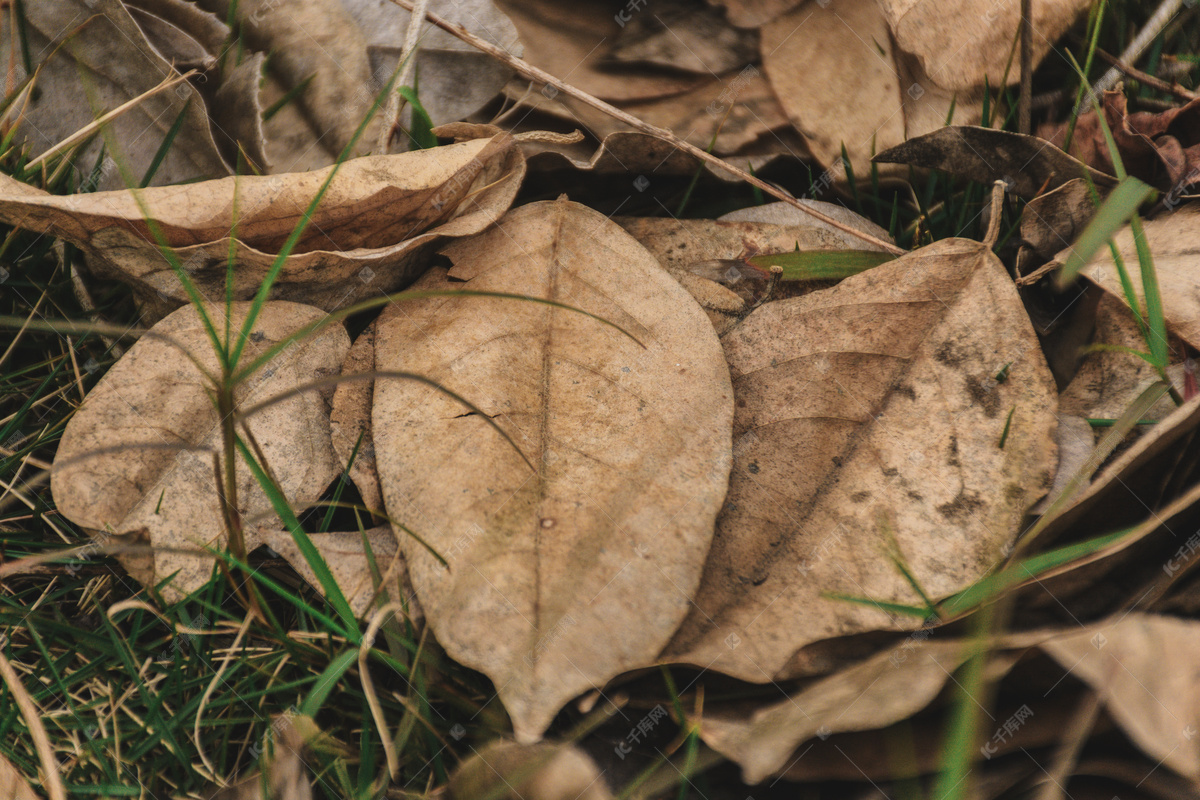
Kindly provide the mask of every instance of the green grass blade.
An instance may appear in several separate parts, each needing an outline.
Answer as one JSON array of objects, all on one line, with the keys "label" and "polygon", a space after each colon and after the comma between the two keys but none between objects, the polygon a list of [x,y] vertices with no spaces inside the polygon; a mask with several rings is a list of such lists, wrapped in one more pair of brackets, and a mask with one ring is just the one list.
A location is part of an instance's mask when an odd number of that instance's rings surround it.
[{"label": "green grass blade", "polygon": [[432,133],[433,123],[428,113],[420,101],[414,88],[407,86],[402,86],[396,91],[412,108],[412,127],[408,134],[418,149],[430,149],[438,146],[437,137]]},{"label": "green grass blade", "polygon": [[333,659],[317,679],[309,694],[302,702],[299,708],[300,713],[313,718],[324,704],[337,685],[342,676],[357,662],[358,649],[349,649]]},{"label": "green grass blade", "polygon": [[356,617],[339,585],[334,578],[327,564],[294,514],[287,499],[257,461],[241,437],[235,439],[236,447],[258,483],[270,501],[274,511],[284,522],[298,548],[315,575],[327,599],[341,619],[348,640],[357,643],[361,635]]},{"label": "green grass blade", "polygon": [[865,605],[880,610],[906,616],[911,616],[923,620],[927,619],[930,614],[930,609],[923,606],[916,606],[879,600],[868,597],[830,591],[821,593],[821,597],[861,605]]},{"label": "green grass blade", "polygon": [[1057,280],[1058,286],[1062,288],[1070,284],[1090,261],[1097,251],[1117,233],[1135,213],[1139,206],[1155,192],[1152,188],[1136,178],[1125,177],[1101,205],[1076,242],[1059,272]]},{"label": "green grass blade", "polygon": [[144,175],[140,184],[140,188],[146,188],[151,182],[167,155],[175,139],[183,126],[190,103],[191,97],[186,102],[167,133],[155,154]]},{"label": "green grass blade", "polygon": [[767,271],[774,265],[783,267],[782,280],[802,281],[807,280],[839,280],[854,275],[895,259],[894,255],[882,252],[861,250],[815,250],[753,256],[747,260],[754,266]]},{"label": "green grass blade", "polygon": [[1154,363],[1162,373],[1168,365],[1169,345],[1163,303],[1152,256],[1140,217],[1135,212],[1130,221],[1131,230],[1138,256],[1147,319],[1148,331],[1147,343]]},{"label": "green grass blade", "polygon": [[268,121],[283,108],[296,99],[308,86],[314,78],[315,72],[305,78],[262,112],[261,118],[264,123]]}]

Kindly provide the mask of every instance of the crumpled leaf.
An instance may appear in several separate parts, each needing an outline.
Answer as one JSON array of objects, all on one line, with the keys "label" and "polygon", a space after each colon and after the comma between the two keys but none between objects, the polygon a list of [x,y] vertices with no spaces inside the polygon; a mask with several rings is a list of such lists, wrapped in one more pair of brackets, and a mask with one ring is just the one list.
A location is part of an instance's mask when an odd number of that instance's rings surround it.
[{"label": "crumpled leaf", "polygon": [[24,777],[11,763],[6,757],[0,754],[0,796],[14,800],[40,800]]},{"label": "crumpled leaf", "polygon": [[976,126],[950,126],[909,140],[881,152],[872,160],[882,163],[897,163],[930,169],[938,169],[987,185],[997,180],[1005,181],[1007,191],[1022,197],[1032,198],[1043,191],[1056,188],[1087,173],[1098,188],[1116,186],[1116,178],[1091,168],[1040,138]]},{"label": "crumpled leaf", "polygon": [[541,297],[580,308],[620,326],[643,343],[582,314],[533,302],[483,298],[431,298],[407,304],[376,332],[376,368],[417,372],[466,397],[513,438],[520,454],[473,411],[426,386],[410,381],[376,380],[372,423],[381,482],[388,513],[428,541],[450,564],[447,569],[411,538],[398,533],[419,598],[435,634],[452,658],[491,677],[522,741],[536,741],[566,701],[624,671],[651,663],[688,610],[726,488],[732,403],[728,374],[715,334],[699,308],[639,244],[597,212],[562,199],[522,206],[489,231],[444,251],[454,264],[446,285]]},{"label": "crumpled leaf", "polygon": [[724,7],[727,18],[732,25],[744,28],[757,28],[800,4],[804,0],[708,0],[710,5]]},{"label": "crumpled leaf", "polygon": [[1200,742],[1195,735],[1200,728],[1200,700],[1194,675],[1200,652],[1200,622],[1133,612],[1044,642],[1041,647],[1076,678],[1089,684],[1100,696],[1115,721],[1147,755],[1193,781],[1200,781]]},{"label": "crumpled leaf", "polygon": [[[172,55],[157,52],[119,0],[58,0],[26,4],[23,8],[29,53],[47,56],[37,76],[34,92],[15,140],[28,142],[35,156],[47,150],[106,112],[148,91],[178,73],[168,60]],[[193,87],[185,83],[150,96],[107,124],[110,135],[109,154],[115,145],[136,182],[142,180],[168,132],[181,114],[185,120],[151,182],[156,185],[222,177],[231,171],[218,152],[201,97]],[[12,13],[0,15],[0,59],[9,64],[22,64],[21,54],[10,49],[20,38],[11,28]],[[108,189],[126,185],[114,160],[102,166],[99,187]],[[88,171],[106,140],[100,136],[77,155],[75,164]]]},{"label": "crumpled leaf", "polygon": [[[1059,251],[1075,242],[1095,214],[1097,207],[1087,183],[1083,178],[1074,178],[1053,189],[1030,200],[1022,213],[1020,230],[1021,238],[1044,260],[1051,260]],[[1097,194],[1101,202],[1108,193],[1102,188],[1097,188]]]},{"label": "crumpled leaf", "polygon": [[[1126,95],[1120,88],[1102,93],[1101,108],[1126,172],[1168,193],[1175,203],[1182,197],[1200,195],[1200,99],[1160,112],[1128,112]],[[1081,115],[1076,122],[1069,152],[1088,165],[1109,174],[1116,172],[1096,111],[1092,109]],[[1048,140],[1061,147],[1065,140],[1065,125],[1043,132]]]},{"label": "crumpled leaf", "polygon": [[[264,755],[261,769],[243,778],[236,783],[211,794],[208,800],[311,800],[313,793],[305,758],[305,746],[320,734],[312,718],[289,711],[274,717],[264,745]],[[264,793],[263,771],[266,775]]]},{"label": "crumpled leaf", "polygon": [[[428,150],[348,160],[338,171],[299,243],[280,274],[272,298],[304,301],[332,311],[410,283],[423,255],[439,237],[470,235],[497,220],[512,202],[524,173],[524,162],[511,137],[484,126],[447,126],[446,132],[466,131],[483,137]],[[278,252],[333,167],[320,171],[268,176],[248,176],[176,187],[161,187],[140,191],[140,198],[202,294],[215,300],[224,297],[235,199],[237,211],[234,298],[249,298],[257,291]],[[184,289],[150,233],[134,193],[128,190],[56,197],[0,175],[0,221],[58,236],[80,246],[97,274],[129,283],[152,317],[188,301]]]},{"label": "crumpled leaf", "polygon": [[[757,683],[806,672],[805,646],[822,639],[869,630],[914,628],[913,619],[896,619],[876,609],[821,596],[827,591],[909,604],[922,602],[888,556],[892,546],[930,597],[943,597],[972,583],[1004,558],[1027,509],[1044,493],[1054,468],[1055,387],[1020,299],[1000,262],[984,244],[948,239],[845,280],[831,289],[762,306],[723,339],[735,390],[734,469],[695,607],[659,660],[694,664]],[[1004,449],[998,442],[1008,427]]]},{"label": "crumpled leaf", "polygon": [[[416,60],[420,101],[436,125],[467,119],[500,93],[513,73],[508,67],[440,29],[427,25],[421,35]],[[376,92],[382,89],[397,67],[410,20],[410,12],[393,3],[374,0],[341,0],[364,35],[371,64],[371,87]],[[519,57],[523,52],[515,26],[490,0],[432,0],[429,10]]]},{"label": "crumpled leaf", "polygon": [[[1197,290],[1200,277],[1195,267],[1200,245],[1200,203],[1191,203],[1142,223],[1157,276],[1168,330],[1194,348],[1200,348],[1200,294]],[[1110,248],[1101,248],[1082,273],[1122,303],[1126,301]],[[1127,225],[1113,238],[1138,296],[1144,298],[1139,263],[1131,227]],[[1060,253],[1056,260],[1063,264],[1070,249]]]},{"label": "crumpled leaf", "polygon": [[[208,383],[185,353],[189,353],[214,374],[218,361],[193,306],[172,313],[141,339],[103,377],[68,423],[56,455],[50,486],[59,512],[103,541],[113,534],[154,547],[150,555],[118,555],[125,568],[144,585],[153,586],[177,571],[167,596],[190,593],[207,581],[213,568],[211,557],[158,549],[224,545],[225,530],[215,482],[214,453],[221,453],[221,435],[216,409],[206,391]],[[245,420],[272,473],[294,509],[299,512],[318,499],[338,471],[327,418],[331,390],[305,392],[266,408]],[[236,408],[247,408],[312,380],[336,374],[351,343],[341,325],[331,325],[289,347],[241,386],[235,396]],[[286,302],[266,303],[244,349],[250,359],[302,327],[325,317],[319,309]],[[237,467],[239,508],[247,524],[246,550],[258,545],[253,525],[281,529],[268,500],[240,458]],[[239,302],[233,305],[234,330],[247,316],[249,303]],[[206,307],[220,331],[224,317],[221,305]]]},{"label": "crumpled leaf", "polygon": [[528,745],[505,741],[494,741],[462,762],[451,778],[447,788],[449,800],[474,800],[479,797],[494,800],[610,800],[613,796],[596,764],[586,752],[571,744],[540,743]]},{"label": "crumpled leaf", "polygon": [[[317,142],[332,162],[351,141],[356,129],[367,115],[375,99],[375,92],[370,89],[371,74],[365,37],[339,0],[239,0],[236,4],[236,19],[246,39],[256,50],[271,54],[270,67],[286,90],[305,84],[297,99]],[[361,155],[370,151],[376,139],[378,120],[376,115],[351,155]],[[223,19],[229,19],[231,0],[202,0],[201,4]]]}]

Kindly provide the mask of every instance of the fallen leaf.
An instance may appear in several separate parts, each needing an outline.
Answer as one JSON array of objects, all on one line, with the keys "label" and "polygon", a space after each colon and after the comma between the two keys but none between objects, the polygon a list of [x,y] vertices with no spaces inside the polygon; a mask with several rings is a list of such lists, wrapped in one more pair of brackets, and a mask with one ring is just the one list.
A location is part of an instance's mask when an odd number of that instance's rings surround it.
[{"label": "fallen leaf", "polygon": [[478,751],[462,763],[451,777],[447,789],[449,800],[475,800],[482,797],[491,800],[609,800],[613,797],[598,767],[588,754],[572,744],[539,743],[526,745],[505,741],[495,741]]},{"label": "fallen leaf", "polygon": [[608,55],[613,63],[689,71],[707,76],[738,70],[757,59],[757,37],[754,31],[740,29],[727,23],[719,9],[699,7],[686,0],[661,0],[655,3],[653,13],[639,13],[628,11],[617,16],[623,23],[615,44]]},{"label": "fallen leaf", "polygon": [[805,672],[804,646],[823,639],[867,630],[912,628],[917,624],[865,606],[823,597],[829,591],[909,604],[921,602],[888,557],[888,531],[894,534],[898,553],[931,598],[946,596],[972,583],[1004,559],[1027,509],[1044,493],[1054,468],[1055,386],[1013,283],[988,247],[966,240],[945,240],[845,280],[831,289],[762,306],[723,339],[735,390],[734,470],[695,607],[659,660],[694,664],[756,683]]},{"label": "fallen leaf", "polygon": [[[1142,223],[1157,277],[1168,329],[1193,348],[1200,348],[1200,294],[1195,266],[1200,247],[1200,203],[1190,203]],[[1082,273],[1119,301],[1124,302],[1124,294],[1110,248],[1101,248]],[[1144,303],[1144,291],[1138,257],[1131,228],[1127,224],[1113,239],[1128,272],[1138,297]],[[1063,264],[1069,251],[1069,247],[1055,258]]]},{"label": "fallen leaf", "polygon": [[[427,26],[422,32],[416,58],[420,100],[435,125],[468,119],[501,92],[513,73],[510,68],[438,28]],[[393,3],[374,0],[342,0],[365,37],[372,70],[372,90],[379,92],[397,68],[411,13]],[[523,51],[516,28],[491,0],[431,0],[428,10],[463,27],[515,56],[521,56]]]},{"label": "fallen leaf", "polygon": [[[946,90],[959,91],[982,87],[985,77],[992,88],[1016,84],[1020,79],[1019,59],[1011,60],[1021,17],[1021,4],[1016,2],[982,2],[978,0],[880,0],[880,5],[899,49],[917,57],[931,79]],[[1035,68],[1050,51],[1055,41],[1067,31],[1090,5],[1089,0],[1044,0],[1033,7],[1031,23],[1036,34],[1031,39],[1032,64]]]},{"label": "fallen leaf", "polygon": [[[920,65],[902,64],[903,54],[894,46],[885,13],[874,0],[846,0],[835,5],[806,3],[766,25],[761,30],[762,61],[771,85],[793,125],[805,137],[809,150],[841,180],[847,178],[841,159],[844,146],[857,179],[866,179],[872,155],[947,124],[946,114],[952,100],[930,82],[920,83]],[[954,122],[973,124],[980,120],[982,109],[982,79],[977,92],[959,92],[954,108]],[[925,106],[936,106],[937,112],[927,112]],[[917,80],[903,80],[908,73]]]},{"label": "fallen leaf", "polygon": [[711,5],[724,7],[729,23],[735,26],[745,28],[757,28],[770,21],[782,14],[801,4],[804,0],[707,0]]},{"label": "fallen leaf", "polygon": [[[695,75],[683,75],[662,71],[605,69],[603,63],[621,26],[612,9],[601,3],[580,3],[565,5],[547,0],[496,0],[497,4],[515,26],[525,50],[525,61],[567,81],[577,88],[603,100],[624,102],[662,97],[683,92],[703,81]],[[551,86],[542,90],[543,95],[553,99],[558,93]]]},{"label": "fallen leaf", "polygon": [[[798,745],[817,736],[823,739],[835,733],[879,729],[908,718],[931,703],[972,652],[971,643],[959,639],[929,640],[930,631],[918,632],[866,660],[809,684],[780,701],[765,705],[747,714],[725,714],[709,711],[698,721],[700,736],[708,745],[740,765],[745,783],[756,784],[788,767]],[[1028,647],[1052,635],[1049,631],[1010,636],[1002,645],[1016,649]],[[989,666],[993,676],[999,678],[1017,662],[1011,655],[1000,653]]]},{"label": "fallen leaf", "polygon": [[[36,156],[93,122],[94,118],[150,90],[168,78],[179,74],[167,59],[149,43],[127,9],[117,0],[64,0],[23,6],[28,52],[47,55],[37,75],[35,87],[15,142],[27,142]],[[222,177],[231,171],[218,152],[199,92],[185,82],[171,90],[155,93],[109,123],[111,143],[100,137],[77,154],[76,164],[94,164],[103,145],[112,156],[114,148],[136,182],[142,180],[174,122],[182,115],[183,123],[151,182],[156,185]],[[21,55],[10,48],[20,38],[11,28],[12,14],[0,15],[0,56],[5,63],[22,64]],[[114,188],[126,185],[115,160],[102,163],[99,187]]]},{"label": "fallen leaf", "polygon": [[[524,174],[524,161],[509,136],[491,130],[486,136],[429,150],[355,159],[342,164],[299,243],[280,275],[271,299],[298,300],[332,311],[410,283],[423,255],[438,238],[474,234],[499,218],[511,203]],[[223,299],[236,200],[235,299],[249,298],[257,291],[281,247],[333,167],[311,172],[269,176],[249,176],[181,186],[56,197],[0,175],[0,221],[70,240],[84,251],[97,275],[129,282],[152,316],[188,301],[185,291],[151,235],[138,202],[139,198],[204,297]],[[451,134],[461,126],[448,126]]]},{"label": "fallen leaf", "polygon": [[919,136],[887,149],[882,148],[873,161],[881,163],[898,163],[929,169],[938,169],[981,183],[990,184],[997,180],[1005,181],[1007,191],[1022,197],[1031,198],[1048,189],[1054,189],[1086,174],[1098,188],[1116,186],[1116,178],[1091,168],[1038,137],[974,126],[952,126]]},{"label": "fallen leaf", "polygon": [[1047,641],[1040,646],[1074,676],[1090,685],[1101,697],[1109,713],[1134,743],[1153,759],[1195,782],[1200,780],[1200,743],[1195,734],[1200,728],[1200,701],[1195,674],[1200,657],[1200,622],[1133,612]]},{"label": "fallen leaf", "polygon": [[[350,380],[339,383],[335,391],[330,419],[333,445],[342,465],[359,491],[365,506],[372,511],[382,513],[384,507],[376,467],[375,449],[370,425],[371,407],[374,385],[374,380]],[[375,363],[375,340],[377,324],[373,322],[353,343],[340,369],[343,376],[373,372]]]},{"label": "fallen leaf", "polygon": [[[217,412],[207,392],[208,382],[185,352],[216,374],[218,361],[193,306],[169,315],[140,340],[103,377],[65,427],[56,458],[50,486],[59,512],[103,541],[112,536],[125,536],[153,547],[151,556],[118,556],[129,572],[145,586],[153,586],[177,572],[165,594],[177,597],[201,587],[212,573],[211,557],[159,549],[221,546],[226,533],[214,478],[214,454],[221,453],[221,433]],[[279,486],[298,513],[317,500],[339,471],[327,421],[331,390],[306,392],[270,406],[245,420]],[[247,408],[312,380],[336,374],[351,343],[341,325],[331,325],[284,350],[238,389],[235,398],[236,408]],[[286,302],[266,303],[244,350],[250,359],[304,326],[325,317],[319,309]],[[240,459],[237,474],[239,507],[247,525],[247,550],[257,545],[253,525],[280,528],[267,498]],[[249,304],[240,301],[233,306],[232,322],[235,327],[245,320]],[[219,305],[206,307],[220,330],[224,313]]]},{"label": "fallen leaf", "polygon": [[466,397],[513,438],[521,453],[463,405],[417,382],[376,381],[372,421],[380,477],[388,513],[418,533],[449,562],[449,570],[408,537],[400,536],[414,585],[435,635],[451,657],[491,677],[522,741],[536,741],[566,701],[620,673],[650,663],[682,619],[701,570],[727,483],[732,395],[718,341],[700,309],[638,243],[597,212],[562,199],[522,206],[485,233],[443,251],[455,265],[448,275],[462,289],[517,293],[578,307],[620,326],[637,340],[585,315],[533,302],[483,298],[431,298],[408,304],[377,331],[376,368],[417,372]]},{"label": "fallen leaf", "polygon": [[[1104,92],[1101,98],[1101,109],[1126,173],[1166,192],[1176,203],[1182,197],[1200,194],[1200,100],[1193,100],[1185,105],[1160,112],[1129,112],[1124,91],[1120,88]],[[1069,150],[1071,154],[1093,167],[1109,174],[1116,174],[1104,132],[1096,112],[1093,108],[1080,116],[1076,122]],[[1065,143],[1066,125],[1060,125],[1042,132],[1045,138],[1060,147]]]},{"label": "fallen leaf", "polygon": [[[318,144],[332,161],[349,144],[360,123],[367,117],[376,96],[370,86],[371,74],[365,38],[340,0],[238,0],[202,0],[202,4],[223,19],[231,19],[231,8],[246,41],[256,50],[271,54],[270,68],[287,91],[303,85],[297,99]],[[371,150],[377,137],[378,115],[358,142],[352,155],[363,155]]]},{"label": "fallen leaf", "polygon": [[[1020,229],[1021,238],[1044,260],[1050,260],[1065,247],[1076,241],[1095,214],[1097,207],[1087,183],[1083,178],[1074,178],[1043,194],[1038,195],[1027,203],[1022,214]],[[1101,187],[1097,192],[1098,198],[1101,202],[1108,193]]]}]

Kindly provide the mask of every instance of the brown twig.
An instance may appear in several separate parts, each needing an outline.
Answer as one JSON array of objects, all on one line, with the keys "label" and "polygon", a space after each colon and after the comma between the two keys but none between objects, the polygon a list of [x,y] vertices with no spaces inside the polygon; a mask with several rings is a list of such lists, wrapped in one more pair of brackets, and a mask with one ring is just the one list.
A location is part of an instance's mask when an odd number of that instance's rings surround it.
[{"label": "brown twig", "polygon": [[1020,41],[1020,92],[1018,100],[1018,129],[1021,134],[1031,134],[1032,70],[1033,57],[1032,52],[1032,0],[1021,0]]},{"label": "brown twig", "polygon": [[[836,229],[868,242],[895,255],[902,255],[907,252],[891,243],[857,230],[803,204],[772,185],[681,139],[670,130],[651,125],[587,93],[532,65],[432,12],[427,12],[426,17],[431,23],[459,39],[505,64],[528,79],[553,86],[557,90],[586,104],[642,132],[663,140],[703,162],[735,175],[743,181]],[[397,5],[411,12],[415,5],[409,0],[391,0]]]},{"label": "brown twig", "polygon": [[1200,97],[1200,93],[1189,90],[1177,83],[1170,83],[1125,63],[1102,49],[1097,47],[1095,51],[1096,55],[1122,73],[1150,88],[1170,94],[1182,100],[1189,101]]}]

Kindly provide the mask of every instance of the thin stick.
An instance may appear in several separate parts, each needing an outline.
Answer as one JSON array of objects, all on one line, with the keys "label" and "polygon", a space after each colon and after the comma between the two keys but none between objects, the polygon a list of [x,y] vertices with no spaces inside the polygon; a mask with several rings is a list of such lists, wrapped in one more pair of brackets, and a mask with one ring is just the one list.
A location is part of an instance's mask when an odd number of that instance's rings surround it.
[{"label": "thin stick", "polygon": [[41,719],[41,713],[36,704],[22,684],[16,671],[8,659],[0,651],[0,675],[7,686],[26,724],[44,774],[43,787],[52,800],[66,800],[65,789],[48,735]]},{"label": "thin stick", "polygon": [[1162,92],[1171,94],[1178,98],[1189,101],[1200,97],[1200,93],[1189,90],[1177,83],[1170,83],[1125,63],[1102,49],[1096,48],[1096,55],[1127,76],[1134,79],[1147,86]]},{"label": "thin stick", "polygon": [[[416,66],[416,51],[420,36],[420,29],[430,0],[417,0],[418,7],[410,17],[405,40],[400,56],[401,72],[394,85],[400,87],[409,85]],[[380,129],[377,144],[377,153],[388,153],[392,135],[396,125],[400,122],[400,116],[402,112],[399,93],[394,91],[389,95],[383,114],[383,124]]]},{"label": "thin stick", "polygon": [[[1119,60],[1126,64],[1134,64],[1150,44],[1174,17],[1182,5],[1184,0],[1164,0],[1131,43],[1121,54]],[[1114,66],[1099,79],[1092,87],[1093,94],[1098,95],[1114,86],[1122,72]]]},{"label": "thin stick", "polygon": [[72,147],[92,135],[105,124],[128,111],[146,99],[186,80],[197,72],[193,70],[185,74],[169,77],[156,86],[142,94],[124,103],[80,129],[29,162],[25,167],[30,168],[37,166],[56,155]]},{"label": "thin stick", "polygon": [[[745,182],[836,229],[877,246],[894,255],[903,255],[907,252],[891,243],[857,230],[805,205],[768,183],[681,139],[669,130],[651,125],[605,102],[510,54],[501,48],[475,35],[458,25],[450,22],[431,12],[427,12],[426,17],[431,23],[459,39],[500,61],[528,79],[551,85],[559,91],[589,105],[637,130],[667,142],[701,161],[733,174]],[[399,6],[413,12],[414,5],[410,0],[391,0]]]}]

